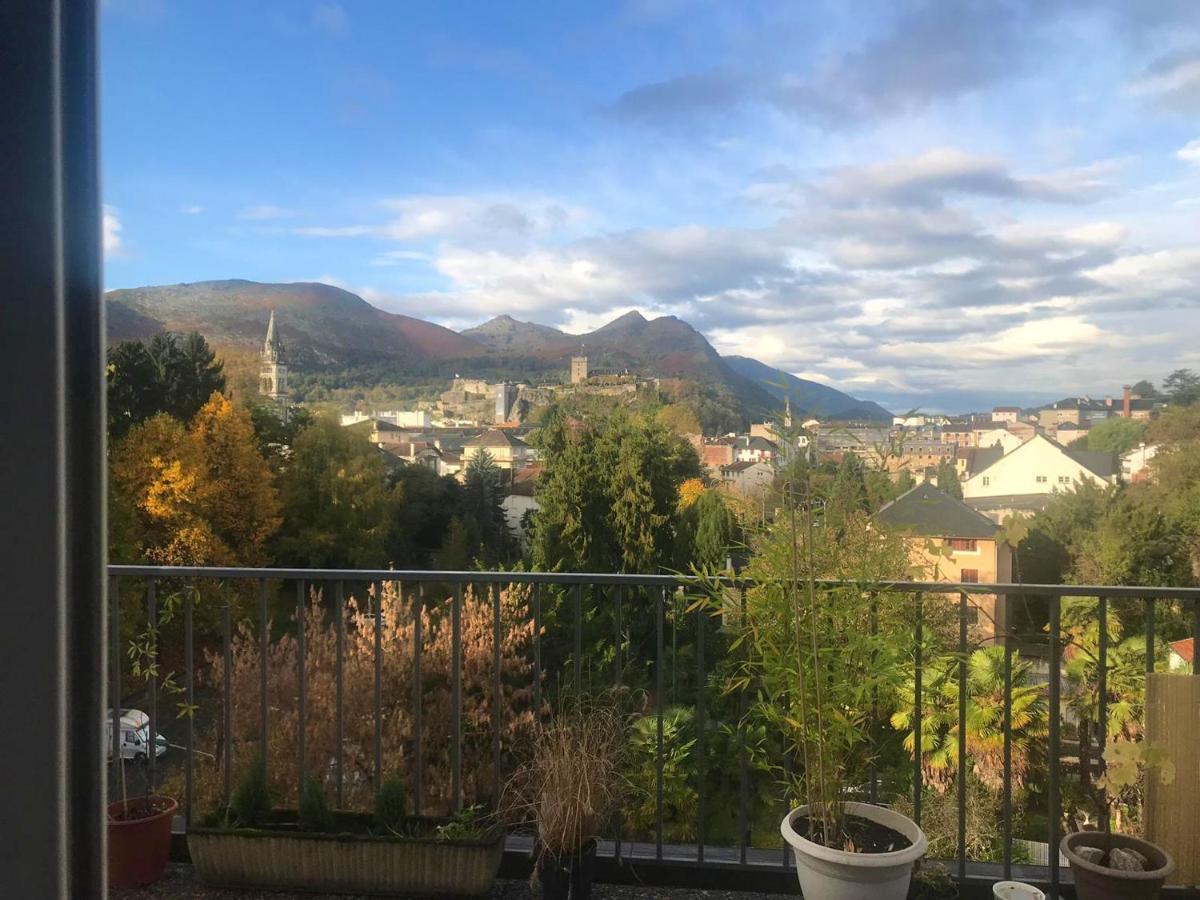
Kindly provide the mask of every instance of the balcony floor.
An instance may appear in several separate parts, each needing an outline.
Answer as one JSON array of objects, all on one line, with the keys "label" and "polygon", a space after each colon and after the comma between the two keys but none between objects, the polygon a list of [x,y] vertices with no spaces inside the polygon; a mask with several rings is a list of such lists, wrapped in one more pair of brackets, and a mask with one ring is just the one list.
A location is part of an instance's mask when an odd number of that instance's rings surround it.
[{"label": "balcony floor", "polygon": [[[196,880],[191,865],[172,864],[163,878],[154,885],[138,890],[109,892],[115,900],[238,900],[314,900],[323,896],[340,900],[371,900],[371,898],[340,894],[293,893],[209,887]],[[602,884],[596,884],[591,895],[598,900],[760,900],[777,899],[780,895],[748,892]],[[528,883],[523,881],[498,880],[488,900],[529,900],[538,896],[532,892]]]}]

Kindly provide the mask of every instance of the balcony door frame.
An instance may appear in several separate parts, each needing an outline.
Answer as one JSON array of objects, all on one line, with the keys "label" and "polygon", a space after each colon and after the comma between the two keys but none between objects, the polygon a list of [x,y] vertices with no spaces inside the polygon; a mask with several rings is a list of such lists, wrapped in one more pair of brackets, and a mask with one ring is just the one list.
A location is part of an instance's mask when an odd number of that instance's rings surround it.
[{"label": "balcony door frame", "polygon": [[3,0],[0,4],[0,452],[0,586],[4,622],[0,634],[0,764],[0,897],[105,897],[105,789],[102,723],[105,677],[105,483],[104,328],[101,280],[101,211],[98,180],[97,57],[97,4],[92,0]]}]

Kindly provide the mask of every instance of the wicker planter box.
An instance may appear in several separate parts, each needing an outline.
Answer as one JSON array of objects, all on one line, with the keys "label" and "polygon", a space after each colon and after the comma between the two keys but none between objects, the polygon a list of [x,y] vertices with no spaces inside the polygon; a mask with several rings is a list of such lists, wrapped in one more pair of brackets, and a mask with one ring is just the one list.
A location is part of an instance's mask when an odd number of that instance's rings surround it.
[{"label": "wicker planter box", "polygon": [[[335,822],[341,833],[308,833],[295,829],[295,813],[280,812],[275,823],[255,829],[190,828],[187,843],[195,870],[202,881],[215,885],[358,894],[403,894],[473,896],[485,895],[493,885],[503,854],[504,833],[499,827],[481,839],[440,839],[433,837],[370,836],[371,816],[337,812]],[[425,832],[447,820],[412,817],[408,822]]]}]

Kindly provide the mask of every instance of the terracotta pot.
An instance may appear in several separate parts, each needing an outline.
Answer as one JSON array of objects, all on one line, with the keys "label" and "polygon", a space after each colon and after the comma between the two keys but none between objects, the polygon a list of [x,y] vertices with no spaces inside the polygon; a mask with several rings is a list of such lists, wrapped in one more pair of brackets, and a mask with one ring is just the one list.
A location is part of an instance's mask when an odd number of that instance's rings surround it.
[{"label": "terracotta pot", "polygon": [[[110,803],[108,809],[108,883],[110,888],[134,888],[151,884],[163,875],[169,860],[172,820],[179,806],[174,799],[163,797],[142,797]],[[143,818],[115,819],[127,809],[131,812],[142,810],[151,802],[158,806],[163,806],[162,811]]]},{"label": "terracotta pot", "polygon": [[[1075,832],[1065,836],[1060,843],[1061,852],[1067,857],[1074,877],[1077,897],[1081,900],[1153,900],[1159,896],[1162,885],[1175,869],[1175,862],[1166,851],[1152,843],[1126,835],[1118,834],[1106,835],[1100,832]],[[1080,847],[1097,847],[1105,850],[1122,847],[1135,850],[1146,857],[1151,869],[1144,871],[1124,871],[1097,865],[1081,858],[1075,851]]]}]

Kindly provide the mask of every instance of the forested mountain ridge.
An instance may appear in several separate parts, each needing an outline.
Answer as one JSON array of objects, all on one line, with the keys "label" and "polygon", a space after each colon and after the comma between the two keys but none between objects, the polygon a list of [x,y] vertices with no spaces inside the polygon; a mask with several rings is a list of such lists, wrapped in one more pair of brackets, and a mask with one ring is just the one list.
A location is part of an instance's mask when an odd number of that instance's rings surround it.
[{"label": "forested mountain ridge", "polygon": [[270,310],[276,310],[277,326],[300,385],[306,375],[319,376],[325,385],[364,386],[446,377],[459,372],[497,379],[530,380],[565,375],[571,355],[586,354],[591,370],[691,381],[752,417],[767,415],[783,404],[778,384],[787,379],[794,412],[880,419],[889,415],[875,404],[862,402],[825,386],[806,382],[752,360],[722,357],[699,331],[674,315],[648,319],[634,310],[589,333],[577,335],[503,315],[460,333],[422,319],[381,310],[349,291],[322,283],[267,284],[241,280],[223,280],[109,291],[109,341],[147,337],[159,331],[199,331],[217,349],[247,352],[261,346]]}]

